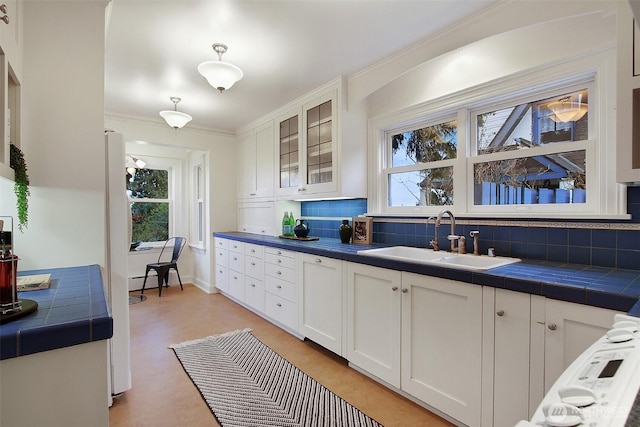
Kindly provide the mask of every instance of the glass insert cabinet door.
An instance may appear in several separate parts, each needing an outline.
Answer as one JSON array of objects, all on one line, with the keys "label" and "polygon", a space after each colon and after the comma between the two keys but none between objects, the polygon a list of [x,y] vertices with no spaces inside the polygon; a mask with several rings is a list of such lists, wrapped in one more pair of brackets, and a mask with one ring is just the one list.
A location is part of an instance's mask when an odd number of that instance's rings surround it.
[{"label": "glass insert cabinet door", "polygon": [[279,131],[278,137],[279,157],[279,177],[278,194],[299,196],[336,191],[336,118],[335,111],[336,107],[335,94],[327,94],[301,106],[300,110],[292,110],[278,119]]}]

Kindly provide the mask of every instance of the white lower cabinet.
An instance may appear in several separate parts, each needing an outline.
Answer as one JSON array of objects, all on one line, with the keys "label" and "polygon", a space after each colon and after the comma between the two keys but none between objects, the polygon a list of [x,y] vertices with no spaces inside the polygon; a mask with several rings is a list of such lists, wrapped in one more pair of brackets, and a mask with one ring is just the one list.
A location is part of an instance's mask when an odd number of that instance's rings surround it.
[{"label": "white lower cabinet", "polygon": [[244,247],[242,242],[231,241],[229,242],[228,265],[229,269],[228,294],[240,302],[245,302],[244,267]]},{"label": "white lower cabinet", "polygon": [[265,247],[265,307],[264,312],[269,317],[292,331],[297,332],[298,328],[298,315],[296,273],[296,253],[291,251],[282,250],[277,248]]},{"label": "white lower cabinet", "polygon": [[299,317],[299,325],[298,332],[306,337],[339,355],[342,355],[343,296],[343,270],[342,265],[343,261],[309,254],[299,254],[298,259],[298,271],[299,295],[298,299]]},{"label": "white lower cabinet", "polygon": [[214,247],[215,245],[215,286],[217,290],[227,293],[229,288],[228,257],[228,240],[215,237]]},{"label": "white lower cabinet", "polygon": [[532,413],[537,407],[537,402],[531,405],[530,398],[530,367],[531,341],[530,330],[532,326],[531,307],[531,295],[523,293],[489,287],[483,287],[484,316],[483,323],[483,375],[482,426],[512,427],[520,420],[529,419]]},{"label": "white lower cabinet", "polygon": [[264,246],[246,243],[244,246],[245,300],[246,304],[259,312],[264,312],[265,306],[264,273]]},{"label": "white lower cabinet", "polygon": [[347,308],[346,327],[346,358],[353,364],[396,388],[400,389],[400,350],[401,310],[401,273],[397,271],[347,262],[346,269]]},{"label": "white lower cabinet", "polygon": [[401,389],[440,411],[469,426],[481,425],[481,370],[482,348],[482,287],[450,280],[403,272],[402,277]]},{"label": "white lower cabinet", "polygon": [[544,339],[545,343],[544,362],[544,394],[548,391],[565,369],[585,350],[598,339],[602,337],[612,326],[614,317],[617,311],[550,299],[545,299],[545,322]]}]

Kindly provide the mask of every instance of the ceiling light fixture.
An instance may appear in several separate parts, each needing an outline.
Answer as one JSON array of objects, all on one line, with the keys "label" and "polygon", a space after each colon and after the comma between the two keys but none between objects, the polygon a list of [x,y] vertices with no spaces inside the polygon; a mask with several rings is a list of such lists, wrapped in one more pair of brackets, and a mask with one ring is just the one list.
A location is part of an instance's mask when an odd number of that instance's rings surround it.
[{"label": "ceiling light fixture", "polygon": [[177,111],[177,105],[182,99],[178,97],[170,97],[170,99],[174,104],[174,110],[167,110],[159,112],[160,116],[164,118],[168,125],[176,129],[181,128],[185,125],[192,120],[192,116],[188,115],[188,114]]},{"label": "ceiling light fixture", "polygon": [[198,67],[198,71],[202,76],[206,78],[209,84],[221,92],[230,88],[243,77],[243,73],[240,68],[232,64],[222,61],[222,54],[226,52],[228,48],[225,44],[216,43],[212,45],[213,50],[218,54],[218,61],[208,61],[201,63]]},{"label": "ceiling light fixture", "polygon": [[556,122],[571,122],[580,120],[588,111],[588,104],[582,103],[581,100],[582,95],[580,94],[577,102],[572,100],[570,96],[565,97],[548,104],[548,108],[552,110],[553,114],[549,117]]}]

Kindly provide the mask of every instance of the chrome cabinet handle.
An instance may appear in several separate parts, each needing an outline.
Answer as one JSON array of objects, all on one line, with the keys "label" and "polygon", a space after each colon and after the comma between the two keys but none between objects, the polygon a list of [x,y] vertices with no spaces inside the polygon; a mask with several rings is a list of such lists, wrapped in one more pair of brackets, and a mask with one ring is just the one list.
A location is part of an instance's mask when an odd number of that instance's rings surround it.
[{"label": "chrome cabinet handle", "polygon": [[552,323],[553,324],[548,325],[548,328],[553,331],[557,330],[557,325]]},{"label": "chrome cabinet handle", "polygon": [[392,292],[393,290],[394,292],[398,290],[398,287],[397,286],[393,286],[392,288]]},{"label": "chrome cabinet handle", "polygon": [[249,263],[253,266],[257,265],[253,262]]},{"label": "chrome cabinet handle", "polygon": [[257,286],[253,283],[249,285],[252,287],[253,287]]},{"label": "chrome cabinet handle", "polygon": [[282,263],[282,261],[283,260],[279,259],[278,258],[277,263]]},{"label": "chrome cabinet handle", "polygon": [[408,289],[407,288],[403,288],[401,292],[406,294],[407,292],[408,294]]},{"label": "chrome cabinet handle", "polygon": [[498,315],[496,316],[503,317],[505,313],[504,310],[498,310],[496,314]]},{"label": "chrome cabinet handle", "polygon": [[281,303],[276,303],[277,308],[278,307],[281,307],[282,306]]},{"label": "chrome cabinet handle", "polygon": [[321,259],[317,258],[315,260],[316,263],[320,263],[323,261]]},{"label": "chrome cabinet handle", "polygon": [[282,274],[281,271],[277,271],[276,274],[281,275]]},{"label": "chrome cabinet handle", "polygon": [[282,288],[281,285],[276,285],[277,290],[278,289],[281,289]]}]

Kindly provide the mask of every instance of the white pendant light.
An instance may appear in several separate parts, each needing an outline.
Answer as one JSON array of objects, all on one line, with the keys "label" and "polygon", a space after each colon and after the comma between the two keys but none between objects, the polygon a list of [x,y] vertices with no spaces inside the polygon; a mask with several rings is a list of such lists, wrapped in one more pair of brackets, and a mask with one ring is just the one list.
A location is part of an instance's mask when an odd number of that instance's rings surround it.
[{"label": "white pendant light", "polygon": [[160,116],[164,118],[168,125],[176,129],[181,128],[185,125],[192,120],[192,116],[188,115],[188,114],[177,111],[177,105],[182,99],[178,97],[171,97],[170,99],[174,104],[174,110],[167,110],[159,112]]},{"label": "white pendant light", "polygon": [[218,55],[218,61],[208,61],[201,63],[198,67],[198,71],[202,76],[206,78],[209,84],[221,92],[230,88],[243,77],[243,73],[240,68],[232,64],[221,61],[222,54],[226,52],[228,48],[223,44],[217,43],[212,45],[213,49]]},{"label": "white pendant light", "polygon": [[552,110],[553,114],[549,117],[556,122],[572,122],[580,120],[588,111],[588,104],[582,103],[581,100],[582,95],[580,94],[577,102],[570,99],[572,98],[568,96],[557,101],[548,104],[548,108]]}]

